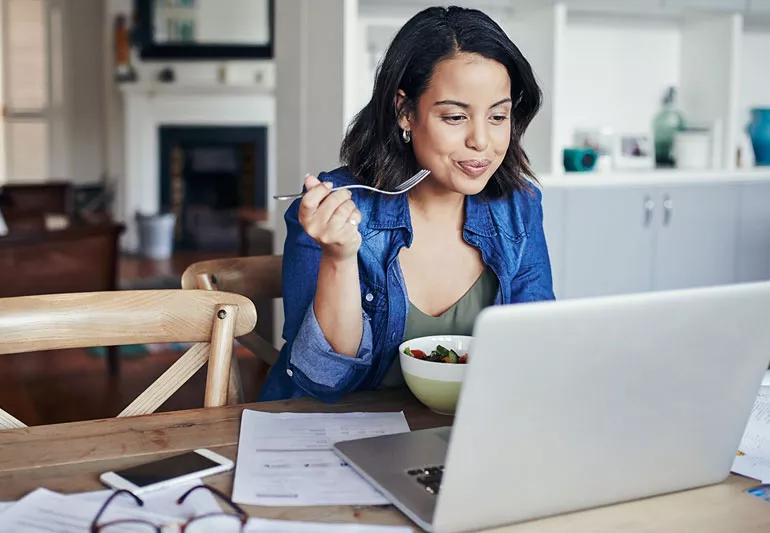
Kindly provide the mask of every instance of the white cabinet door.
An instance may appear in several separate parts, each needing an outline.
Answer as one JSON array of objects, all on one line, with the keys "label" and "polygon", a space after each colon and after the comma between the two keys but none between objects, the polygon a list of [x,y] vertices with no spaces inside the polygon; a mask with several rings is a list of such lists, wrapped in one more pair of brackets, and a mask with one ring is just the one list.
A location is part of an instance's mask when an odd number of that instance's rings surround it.
[{"label": "white cabinet door", "polygon": [[663,5],[666,10],[677,12],[686,9],[694,10],[732,12],[742,12],[747,9],[749,0],[664,0]]},{"label": "white cabinet door", "polygon": [[699,184],[683,186],[662,188],[658,197],[659,215],[657,222],[657,239],[653,289],[662,290],[732,283],[735,279],[735,259],[737,235],[737,209],[739,186],[731,184]]},{"label": "white cabinet door", "polygon": [[567,0],[566,2],[569,12],[579,12],[603,14],[613,13],[630,14],[652,14],[662,12],[662,4],[660,0]]},{"label": "white cabinet door", "polygon": [[654,199],[647,188],[638,187],[584,188],[567,188],[564,217],[565,239],[564,245],[562,297],[570,298],[647,291],[652,289],[652,267],[654,244],[655,208]]},{"label": "white cabinet door", "polygon": [[564,229],[565,192],[557,188],[543,188],[543,196],[544,230],[547,242],[552,272],[554,292],[557,298],[561,297],[563,290],[563,263],[565,233]]},{"label": "white cabinet door", "polygon": [[765,14],[770,13],[770,0],[749,0],[749,12],[752,14]]},{"label": "white cabinet door", "polygon": [[742,282],[770,280],[770,183],[758,183],[740,185],[738,243],[736,268],[737,272],[737,281]]}]

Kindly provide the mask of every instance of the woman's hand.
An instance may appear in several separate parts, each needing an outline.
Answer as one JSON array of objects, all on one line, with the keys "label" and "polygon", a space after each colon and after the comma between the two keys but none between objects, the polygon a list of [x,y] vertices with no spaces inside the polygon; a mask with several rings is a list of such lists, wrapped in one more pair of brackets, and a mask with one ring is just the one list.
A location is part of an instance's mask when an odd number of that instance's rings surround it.
[{"label": "woman's hand", "polygon": [[355,257],[361,243],[361,236],[358,230],[358,225],[361,220],[361,214],[352,200],[352,195],[349,190],[330,191],[332,184],[328,182],[321,182],[315,176],[307,175],[304,183],[306,190],[300,204],[298,217],[300,223],[308,235],[320,244],[324,254],[331,259],[343,260]]}]

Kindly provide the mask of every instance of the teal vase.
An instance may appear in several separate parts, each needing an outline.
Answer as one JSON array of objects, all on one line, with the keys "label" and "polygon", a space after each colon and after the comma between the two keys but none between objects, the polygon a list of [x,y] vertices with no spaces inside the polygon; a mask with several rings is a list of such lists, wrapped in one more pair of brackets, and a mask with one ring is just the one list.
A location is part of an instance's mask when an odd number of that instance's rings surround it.
[{"label": "teal vase", "polygon": [[676,132],[683,129],[685,125],[684,119],[681,113],[676,106],[676,91],[674,87],[670,87],[667,91],[663,101],[662,109],[656,114],[653,120],[653,129],[655,149],[656,166],[666,167],[674,165],[673,150],[672,152],[674,136]]},{"label": "teal vase", "polygon": [[770,108],[753,108],[751,111],[752,122],[747,126],[747,131],[751,139],[756,161],[756,165],[770,165]]}]

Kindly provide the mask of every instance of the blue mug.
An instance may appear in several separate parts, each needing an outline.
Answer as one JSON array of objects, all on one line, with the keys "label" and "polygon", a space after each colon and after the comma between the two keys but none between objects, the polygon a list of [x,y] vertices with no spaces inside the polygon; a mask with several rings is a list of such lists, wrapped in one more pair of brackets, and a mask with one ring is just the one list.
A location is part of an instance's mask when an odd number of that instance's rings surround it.
[{"label": "blue mug", "polygon": [[565,148],[563,152],[563,163],[566,171],[574,171],[579,172],[592,171],[598,158],[598,154],[595,149],[587,147],[577,147],[575,148]]}]

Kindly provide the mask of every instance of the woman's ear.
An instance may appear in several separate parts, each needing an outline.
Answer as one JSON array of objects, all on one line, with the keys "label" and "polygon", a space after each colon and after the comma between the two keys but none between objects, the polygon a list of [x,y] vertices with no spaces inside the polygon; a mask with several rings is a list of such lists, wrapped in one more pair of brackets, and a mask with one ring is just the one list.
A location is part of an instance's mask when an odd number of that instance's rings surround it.
[{"label": "woman's ear", "polygon": [[402,130],[411,130],[411,114],[408,110],[407,105],[407,98],[405,92],[399,88],[394,100],[394,106],[396,111],[398,124]]}]

